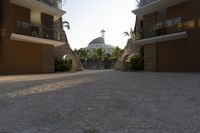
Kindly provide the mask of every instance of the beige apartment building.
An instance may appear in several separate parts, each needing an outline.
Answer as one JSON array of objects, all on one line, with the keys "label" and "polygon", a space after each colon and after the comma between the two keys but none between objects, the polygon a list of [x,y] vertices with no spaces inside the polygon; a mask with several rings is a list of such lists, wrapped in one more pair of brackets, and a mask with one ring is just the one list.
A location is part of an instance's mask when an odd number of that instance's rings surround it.
[{"label": "beige apartment building", "polygon": [[200,0],[137,0],[138,8],[132,11],[137,17],[135,30],[136,34],[136,37],[132,39],[136,46],[140,46],[144,48],[144,69],[147,71],[170,72],[195,72],[200,71],[200,17]]},{"label": "beige apartment building", "polygon": [[60,18],[66,13],[64,12],[56,1],[57,0],[2,0],[3,7],[3,23],[1,27],[1,32],[2,42],[0,46],[0,74],[8,74],[37,73],[41,73],[54,72],[54,48],[66,44],[65,40],[62,37],[62,30],[63,32],[62,26],[60,22]]}]

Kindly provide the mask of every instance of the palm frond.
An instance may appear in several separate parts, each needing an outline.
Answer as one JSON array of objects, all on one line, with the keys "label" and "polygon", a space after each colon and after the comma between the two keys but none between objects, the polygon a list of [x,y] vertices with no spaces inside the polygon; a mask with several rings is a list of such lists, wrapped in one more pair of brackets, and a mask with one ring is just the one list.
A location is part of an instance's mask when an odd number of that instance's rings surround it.
[{"label": "palm frond", "polygon": [[71,29],[70,24],[68,21],[64,21],[62,22],[63,26],[64,27],[66,27],[69,31]]},{"label": "palm frond", "polygon": [[130,36],[131,35],[127,32],[122,33],[126,36]]}]

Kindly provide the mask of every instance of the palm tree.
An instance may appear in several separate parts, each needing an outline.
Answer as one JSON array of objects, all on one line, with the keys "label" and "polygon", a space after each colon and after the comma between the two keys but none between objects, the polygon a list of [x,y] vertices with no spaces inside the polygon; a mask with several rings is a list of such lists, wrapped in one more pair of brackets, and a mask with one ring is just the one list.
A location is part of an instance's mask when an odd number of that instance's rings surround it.
[{"label": "palm tree", "polygon": [[116,60],[121,56],[122,52],[122,51],[117,45],[117,47],[113,49],[112,55],[112,59]]},{"label": "palm tree", "polygon": [[96,59],[99,61],[104,61],[104,59],[106,55],[105,53],[107,52],[102,48],[98,48],[97,50],[96,48]]},{"label": "palm tree", "polygon": [[70,24],[68,21],[64,21],[62,22],[63,26],[64,27],[66,27],[69,31],[71,29]]},{"label": "palm tree", "polygon": [[125,36],[129,36],[130,37],[134,36],[134,31],[131,27],[129,32],[125,31],[124,34]]},{"label": "palm tree", "polygon": [[106,56],[106,53],[105,49],[101,48],[98,48],[97,50],[96,48],[95,55],[99,65],[99,67],[104,60]]},{"label": "palm tree", "polygon": [[89,57],[88,58],[89,54],[89,50],[85,49],[86,48],[82,48],[78,50],[75,49],[74,52],[79,56],[80,60],[84,61],[84,65],[86,66],[87,61]]}]

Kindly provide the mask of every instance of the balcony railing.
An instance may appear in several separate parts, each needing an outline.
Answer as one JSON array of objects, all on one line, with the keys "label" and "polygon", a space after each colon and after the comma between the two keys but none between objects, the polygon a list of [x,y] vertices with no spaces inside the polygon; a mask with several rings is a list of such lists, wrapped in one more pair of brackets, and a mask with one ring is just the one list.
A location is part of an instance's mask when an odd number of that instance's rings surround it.
[{"label": "balcony railing", "polygon": [[37,0],[39,1],[54,7],[59,8],[61,9],[62,7],[62,0]]},{"label": "balcony railing", "polygon": [[39,27],[32,25],[29,23],[21,21],[17,21],[16,26],[16,32],[14,32],[18,34],[25,35],[35,37],[47,39],[61,41],[61,36],[60,31],[57,30],[53,27],[55,26],[47,27],[43,26]]},{"label": "balcony railing", "polygon": [[156,0],[136,0],[137,5],[138,7],[142,7],[155,1],[158,1]]},{"label": "balcony railing", "polygon": [[138,8],[136,8],[136,9],[132,11],[135,15],[142,18],[143,16],[153,12],[157,12],[157,11],[169,8],[187,1],[188,0],[136,0]]},{"label": "balcony railing", "polygon": [[151,26],[147,27],[140,32],[140,38],[136,38],[136,40],[144,39],[149,38],[160,36],[176,33],[180,32],[185,31],[185,29],[182,22],[180,17],[178,17],[173,19],[172,19],[162,22],[155,24]]}]

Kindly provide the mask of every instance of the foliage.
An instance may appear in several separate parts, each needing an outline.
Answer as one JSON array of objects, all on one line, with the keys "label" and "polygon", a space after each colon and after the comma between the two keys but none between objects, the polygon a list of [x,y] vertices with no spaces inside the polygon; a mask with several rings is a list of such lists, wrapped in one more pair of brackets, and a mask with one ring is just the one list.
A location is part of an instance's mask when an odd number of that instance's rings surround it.
[{"label": "foliage", "polygon": [[68,21],[64,21],[62,22],[63,26],[64,27],[66,27],[69,31],[71,29],[70,24]]},{"label": "foliage", "polygon": [[142,54],[135,53],[137,54],[132,54],[127,58],[126,62],[126,66],[128,70],[133,71],[137,71],[145,69],[144,68],[144,60],[142,56],[140,55]]},{"label": "foliage", "polygon": [[98,48],[98,50],[97,48],[95,52],[96,58],[98,61],[104,61],[105,56],[106,58],[106,53],[105,49],[101,48]]},{"label": "foliage", "polygon": [[117,60],[121,55],[123,51],[123,50],[118,47],[117,46],[114,50],[113,48],[112,57],[111,58],[115,60]]},{"label": "foliage", "polygon": [[86,67],[88,59],[90,58],[90,51],[89,50],[85,48],[82,48],[78,50],[75,49],[74,52],[79,56],[81,63],[82,61],[83,67]]},{"label": "foliage", "polygon": [[116,61],[117,60],[113,59],[111,54],[106,54],[106,56],[104,58],[104,68],[107,69],[111,69],[112,65],[113,67],[114,65]]},{"label": "foliage", "polygon": [[82,48],[78,50],[75,49],[74,52],[78,55],[80,59],[87,60],[89,53],[89,51],[87,49],[83,48]]},{"label": "foliage", "polygon": [[69,60],[61,58],[56,58],[55,61],[55,72],[57,72],[70,71],[72,68],[72,60]]},{"label": "foliage", "polygon": [[135,34],[135,32],[134,31],[131,27],[129,32],[125,31],[124,34],[124,35],[129,37],[133,37]]},{"label": "foliage", "polygon": [[105,49],[101,48],[97,48],[95,52],[95,59],[98,61],[97,65],[98,69],[103,69],[101,68],[105,65],[103,63],[106,56],[106,52]]},{"label": "foliage", "polygon": [[86,69],[89,68],[89,70],[92,66],[96,66],[97,69],[102,69],[102,68],[106,69],[110,69],[110,68],[114,67],[114,65],[119,57],[120,55],[121,57],[122,50],[118,47],[116,47],[113,51],[113,53],[111,54],[106,53],[106,50],[102,48],[99,48],[94,51],[91,51],[85,48],[80,48],[79,50],[75,49],[74,51],[79,57],[85,69],[86,67]]}]

